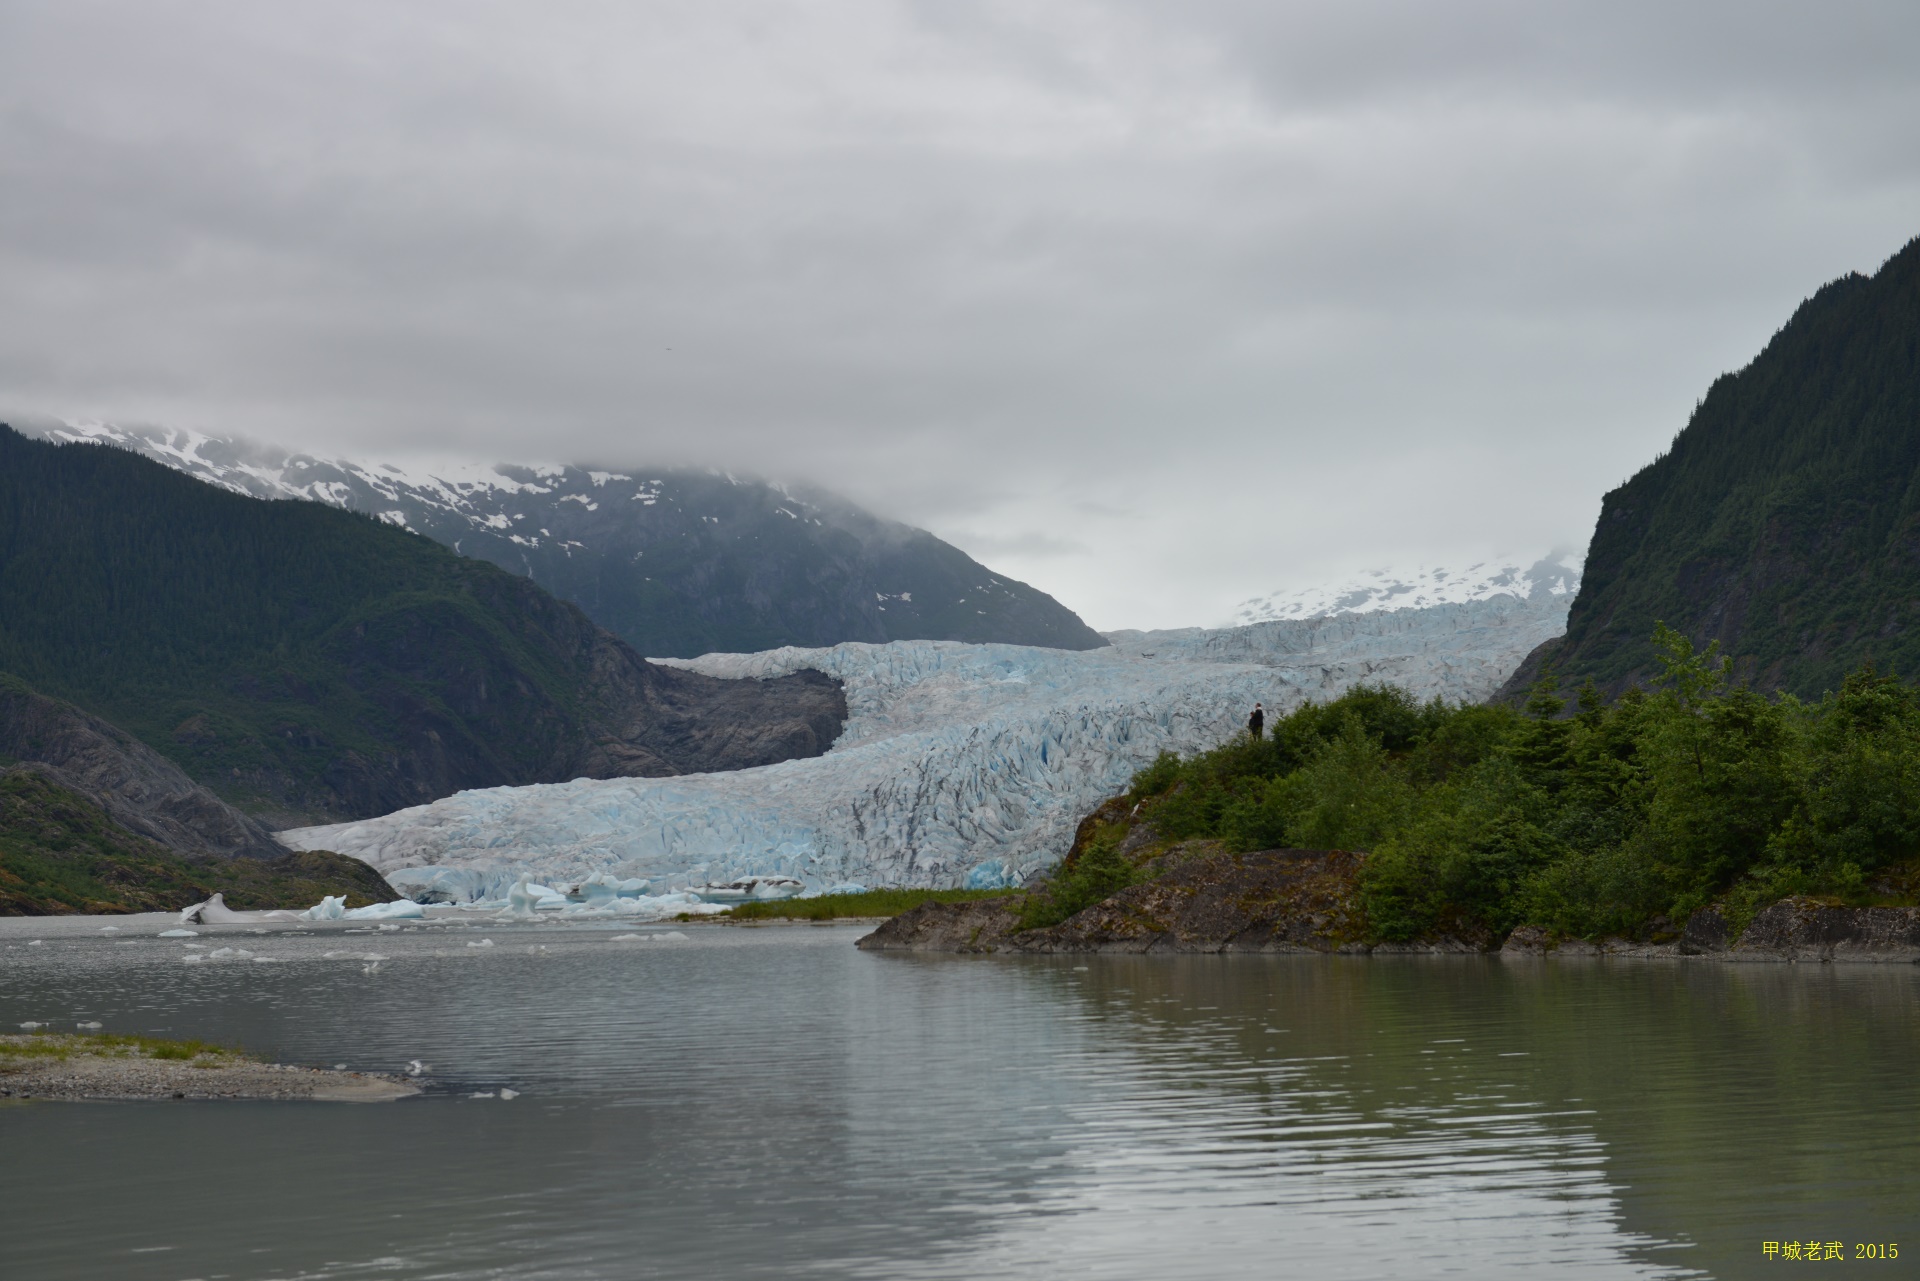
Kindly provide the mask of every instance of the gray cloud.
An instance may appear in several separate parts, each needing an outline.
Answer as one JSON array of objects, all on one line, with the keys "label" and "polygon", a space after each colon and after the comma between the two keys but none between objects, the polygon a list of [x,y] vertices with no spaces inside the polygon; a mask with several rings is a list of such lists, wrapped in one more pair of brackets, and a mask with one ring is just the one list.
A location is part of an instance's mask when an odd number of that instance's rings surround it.
[{"label": "gray cloud", "polygon": [[986,555],[1110,627],[1215,622],[1247,595],[1385,562],[1444,561],[1583,543],[1600,495],[1663,447],[1714,374],[1744,363],[1804,295],[1845,270],[1870,270],[1920,228],[1920,12],[1905,4],[1462,4],[832,3],[154,5],[16,0],[0,9],[0,276],[0,404],[245,433],[316,451],[711,463],[826,484]]}]

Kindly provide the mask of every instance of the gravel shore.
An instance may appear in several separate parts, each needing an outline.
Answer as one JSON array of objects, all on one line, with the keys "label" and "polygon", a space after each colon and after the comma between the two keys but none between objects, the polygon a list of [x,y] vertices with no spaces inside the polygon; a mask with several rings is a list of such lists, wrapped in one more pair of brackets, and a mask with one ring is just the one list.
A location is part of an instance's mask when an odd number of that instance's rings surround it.
[{"label": "gravel shore", "polygon": [[132,1042],[128,1039],[66,1035],[0,1035],[0,1099],[104,1100],[231,1099],[349,1102],[387,1102],[419,1094],[419,1086],[403,1077],[262,1063],[226,1051],[206,1050],[187,1058],[155,1057],[156,1042]]}]

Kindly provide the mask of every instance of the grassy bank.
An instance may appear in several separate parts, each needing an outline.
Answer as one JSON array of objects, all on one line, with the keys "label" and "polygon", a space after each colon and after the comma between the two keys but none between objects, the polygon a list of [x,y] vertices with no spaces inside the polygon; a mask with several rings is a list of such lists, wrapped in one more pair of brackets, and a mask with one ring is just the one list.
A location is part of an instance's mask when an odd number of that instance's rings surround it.
[{"label": "grassy bank", "polygon": [[7,1061],[27,1059],[68,1061],[77,1057],[111,1059],[143,1059],[212,1065],[254,1061],[252,1056],[233,1049],[198,1040],[180,1040],[134,1035],[108,1034],[87,1035],[52,1032],[43,1029],[24,1034],[0,1035],[0,1077],[8,1074]]},{"label": "grassy bank", "polygon": [[929,901],[956,902],[1006,896],[1008,890],[939,890],[882,888],[855,894],[828,895],[812,898],[742,904],[731,910],[730,917],[737,920],[790,919],[824,921],[842,918],[895,916]]}]

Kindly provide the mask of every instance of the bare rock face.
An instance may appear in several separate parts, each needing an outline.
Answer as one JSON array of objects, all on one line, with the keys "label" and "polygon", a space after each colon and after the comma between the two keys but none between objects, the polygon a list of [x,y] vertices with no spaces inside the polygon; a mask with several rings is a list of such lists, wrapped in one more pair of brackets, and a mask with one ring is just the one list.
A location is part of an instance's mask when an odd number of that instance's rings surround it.
[{"label": "bare rock face", "polygon": [[1018,929],[1017,899],[1009,898],[953,903],[928,902],[888,920],[856,944],[861,950],[967,953],[990,953],[1007,949],[1007,940]]},{"label": "bare rock face", "polygon": [[189,856],[276,858],[288,853],[263,826],[191,780],[178,766],[123,731],[64,702],[40,694],[10,678],[0,677],[0,757],[9,757],[60,786],[93,800],[119,825],[178,854]]},{"label": "bare rock face", "polygon": [[1718,955],[1731,960],[1775,960],[1829,962],[1877,962],[1920,963],[1920,907],[1849,907],[1828,905],[1807,897],[1789,897],[1761,911],[1737,938],[1729,943],[1727,922],[1716,909],[1704,909],[1691,919],[1682,941],[1682,949],[1693,954]]}]

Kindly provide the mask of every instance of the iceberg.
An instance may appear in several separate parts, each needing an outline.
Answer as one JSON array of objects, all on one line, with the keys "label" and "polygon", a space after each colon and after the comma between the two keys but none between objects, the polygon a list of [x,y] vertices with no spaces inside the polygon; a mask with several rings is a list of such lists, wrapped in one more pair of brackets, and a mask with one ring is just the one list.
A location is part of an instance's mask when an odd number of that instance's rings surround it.
[{"label": "iceberg", "polygon": [[1078,652],[994,644],[912,641],[657,660],[719,677],[754,680],[814,669],[843,681],[850,714],[841,736],[823,756],[734,772],[477,789],[378,818],[284,831],[280,839],[295,850],[328,849],[360,858],[385,874],[400,893],[515,912],[622,912],[650,918],[719,905],[699,901],[744,878],[789,878],[806,886],[1016,887],[1062,858],[1085,814],[1161,753],[1208,750],[1243,730],[1247,708],[1261,700],[1274,715],[1364,681],[1391,681],[1420,698],[1484,699],[1539,642],[1563,632],[1568,596],[1541,592],[1403,610],[1160,633],[1111,633],[1112,648]]}]

